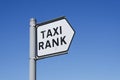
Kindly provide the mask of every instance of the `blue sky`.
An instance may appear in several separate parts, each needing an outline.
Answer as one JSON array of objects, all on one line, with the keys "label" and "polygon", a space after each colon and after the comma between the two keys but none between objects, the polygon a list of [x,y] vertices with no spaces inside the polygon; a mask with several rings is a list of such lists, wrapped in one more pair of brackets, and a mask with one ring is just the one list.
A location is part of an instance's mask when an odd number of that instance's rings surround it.
[{"label": "blue sky", "polygon": [[37,80],[120,80],[120,1],[118,0],[48,0],[50,1],[44,0],[17,0],[19,1],[13,0],[0,0],[0,35],[0,80],[29,80],[29,21],[31,17],[32,17],[36,18],[38,23],[58,17],[62,16],[66,16],[76,32],[75,36],[70,47],[69,52],[67,55],[65,55],[54,57],[49,58],[37,61]]}]

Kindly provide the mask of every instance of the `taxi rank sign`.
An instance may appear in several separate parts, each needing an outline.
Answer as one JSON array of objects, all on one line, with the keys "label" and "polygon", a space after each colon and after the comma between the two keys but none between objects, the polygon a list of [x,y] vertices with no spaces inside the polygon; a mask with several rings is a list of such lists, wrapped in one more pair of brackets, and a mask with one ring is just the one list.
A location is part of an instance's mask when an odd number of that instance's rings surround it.
[{"label": "taxi rank sign", "polygon": [[37,24],[36,28],[37,26],[37,56],[43,58],[53,56],[67,53],[68,50],[72,39],[74,34],[74,30],[72,28],[70,24],[65,17],[62,17],[55,19],[45,22],[38,24]]}]

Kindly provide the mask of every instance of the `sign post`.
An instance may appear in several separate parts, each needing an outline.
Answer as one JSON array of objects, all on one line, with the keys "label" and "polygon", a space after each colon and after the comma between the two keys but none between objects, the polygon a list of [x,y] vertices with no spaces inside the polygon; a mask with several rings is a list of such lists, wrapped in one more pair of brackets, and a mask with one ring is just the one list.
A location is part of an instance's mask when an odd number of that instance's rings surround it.
[{"label": "sign post", "polygon": [[30,19],[30,58],[29,63],[30,65],[29,70],[30,68],[29,76],[29,80],[36,80],[36,61],[39,59],[47,58],[48,57],[55,56],[67,53],[70,45],[73,38],[74,34],[75,33],[70,24],[65,17],[62,17],[58,18],[48,21],[38,24],[37,23],[35,19],[33,18]]},{"label": "sign post", "polygon": [[36,26],[36,20],[33,18],[31,18],[30,21],[30,53],[29,51],[30,55],[29,66],[29,80],[36,80],[36,58],[35,60],[36,54],[36,48],[37,50],[36,43],[36,29],[35,24]]}]

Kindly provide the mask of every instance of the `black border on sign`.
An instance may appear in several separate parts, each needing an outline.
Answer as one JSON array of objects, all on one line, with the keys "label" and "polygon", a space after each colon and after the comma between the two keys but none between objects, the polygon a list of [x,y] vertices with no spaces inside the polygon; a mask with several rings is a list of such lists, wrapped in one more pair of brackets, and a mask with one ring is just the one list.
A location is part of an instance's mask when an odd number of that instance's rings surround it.
[{"label": "black border on sign", "polygon": [[36,27],[38,28],[40,26],[51,23],[57,21],[64,19],[66,19],[65,16],[64,16],[57,18],[47,21],[40,23],[36,24],[37,26]]},{"label": "black border on sign", "polygon": [[[57,21],[64,19],[66,20],[71,27],[74,32],[73,36],[71,40],[67,50],[65,51],[58,52],[45,55],[41,56],[38,56],[37,52],[39,52],[37,50],[39,49],[36,49],[36,60],[42,59],[50,57],[57,56],[65,54],[67,54],[73,39],[75,34],[75,31],[71,25],[68,21],[65,16],[63,16],[61,17],[47,21],[40,23],[36,24],[36,44],[37,44],[37,28],[43,25],[44,25]],[[36,45],[36,46],[37,46],[37,45]]]}]

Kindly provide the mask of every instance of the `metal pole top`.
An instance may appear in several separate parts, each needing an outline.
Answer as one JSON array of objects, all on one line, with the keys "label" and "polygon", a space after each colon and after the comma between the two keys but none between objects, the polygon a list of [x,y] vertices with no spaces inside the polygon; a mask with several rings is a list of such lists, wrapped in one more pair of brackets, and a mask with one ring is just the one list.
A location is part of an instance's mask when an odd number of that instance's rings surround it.
[{"label": "metal pole top", "polygon": [[30,21],[30,26],[35,26],[36,22],[36,19],[35,18],[31,18]]}]

